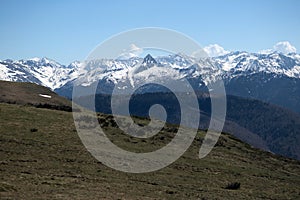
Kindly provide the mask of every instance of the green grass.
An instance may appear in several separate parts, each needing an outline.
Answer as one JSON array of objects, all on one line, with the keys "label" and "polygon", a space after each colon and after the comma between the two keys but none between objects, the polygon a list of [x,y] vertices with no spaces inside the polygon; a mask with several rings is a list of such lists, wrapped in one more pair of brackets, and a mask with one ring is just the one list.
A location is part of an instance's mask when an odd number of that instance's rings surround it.
[{"label": "green grass", "polygon": [[[300,195],[300,162],[275,155],[255,149],[227,134],[222,135],[217,145],[205,159],[198,159],[198,153],[204,133],[200,132],[187,152],[179,159],[169,166],[159,171],[143,174],[132,174],[116,171],[105,166],[91,156],[83,146],[76,132],[71,112],[67,112],[7,104],[0,104],[0,138],[1,142],[0,151],[0,169],[1,173],[0,188],[1,199],[297,199]],[[107,133],[114,143],[125,149],[139,152],[141,148],[148,151],[164,146],[174,134],[171,130],[175,128],[170,125],[158,135],[149,139],[135,139],[121,133],[113,124],[111,117],[107,115],[99,115]],[[235,190],[226,189],[229,183],[240,182],[240,188]],[[146,124],[146,120],[137,117],[137,123]]]}]

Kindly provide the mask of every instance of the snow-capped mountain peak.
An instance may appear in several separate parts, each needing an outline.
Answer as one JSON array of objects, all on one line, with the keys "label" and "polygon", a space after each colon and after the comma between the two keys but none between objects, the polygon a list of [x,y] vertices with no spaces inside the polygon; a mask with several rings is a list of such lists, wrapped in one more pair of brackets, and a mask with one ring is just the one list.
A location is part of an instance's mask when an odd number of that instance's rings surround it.
[{"label": "snow-capped mountain peak", "polygon": [[0,79],[3,80],[21,82],[33,82],[50,88],[53,90],[62,86],[70,80],[76,78],[72,75],[72,71],[74,71],[74,68],[67,68],[66,66],[62,65],[55,61],[47,58],[32,58],[27,60],[19,60],[15,61],[9,60],[0,61]]},{"label": "snow-capped mountain peak", "polygon": [[157,61],[149,54],[147,54],[147,55],[143,60],[142,64],[157,64]]},{"label": "snow-capped mountain peak", "polygon": [[220,67],[225,73],[227,77],[234,77],[239,76],[261,72],[277,74],[278,75],[284,75],[289,77],[300,78],[300,71],[298,71],[300,64],[300,59],[296,55],[290,54],[285,54],[277,52],[273,52],[268,54],[263,54],[243,52],[237,52],[232,52],[226,55],[214,58],[213,59],[215,65]]}]

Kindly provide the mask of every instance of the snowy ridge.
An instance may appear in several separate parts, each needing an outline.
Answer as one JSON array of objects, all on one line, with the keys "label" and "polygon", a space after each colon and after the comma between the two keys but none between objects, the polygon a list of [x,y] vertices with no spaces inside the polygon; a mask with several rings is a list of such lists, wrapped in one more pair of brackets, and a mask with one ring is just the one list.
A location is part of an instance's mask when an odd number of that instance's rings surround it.
[{"label": "snowy ridge", "polygon": [[[126,60],[100,60],[90,61],[84,65],[86,70],[86,74],[82,75],[82,85],[87,86],[99,80],[103,80],[110,81],[115,84],[129,80],[132,86],[134,86],[134,82],[149,79],[165,78],[168,76],[173,79],[180,79],[185,78],[189,79],[194,78],[198,78],[206,84],[210,82],[214,82],[220,79],[224,79],[229,80],[238,76],[245,76],[257,73],[263,72],[271,74],[275,76],[285,76],[293,78],[300,78],[300,56],[294,53],[290,54],[283,54],[275,52],[268,54],[262,54],[242,52],[232,52],[223,56],[198,60],[195,59],[195,58],[180,54],[171,55],[162,57],[158,57],[154,60],[149,54],[143,60],[137,57]],[[140,66],[136,66],[140,63],[142,63]]]},{"label": "snowy ridge", "polygon": [[75,62],[67,66],[62,65],[50,59],[46,58],[31,58],[33,59],[15,61],[9,60],[0,61],[0,79],[2,80],[20,82],[31,82],[39,84],[50,88],[53,90],[62,86],[67,82],[76,78],[78,74],[77,73],[77,66],[80,64]]},{"label": "snowy ridge", "polygon": [[134,57],[127,59],[102,59],[85,62],[76,61],[67,66],[59,64],[53,60],[46,58],[34,58],[26,60],[12,61],[14,60],[6,60],[0,61],[0,80],[24,82],[33,82],[50,88],[53,90],[63,87],[66,83],[72,83],[75,79],[83,86],[87,86],[97,81],[102,80],[108,81],[115,84],[121,81],[130,81],[133,86],[135,81],[140,81],[151,78],[164,78],[168,76],[174,79],[191,78],[201,79],[206,84],[213,82],[221,78],[229,80],[238,76],[244,76],[261,72],[272,74],[279,76],[285,76],[293,78],[300,78],[300,55],[295,53],[284,54],[276,52],[265,54],[242,52],[237,51],[221,56],[199,60],[195,60],[195,58],[180,54],[176,54],[172,55],[154,58],[150,54],[143,58]]},{"label": "snowy ridge", "polygon": [[282,54],[277,52],[273,52],[269,54],[262,54],[242,52],[233,52],[223,56],[214,58],[215,64],[224,71],[224,75],[228,78],[232,78],[236,76],[247,75],[260,72],[271,73],[278,75],[285,75],[289,77],[296,78],[300,78],[300,73],[299,69],[300,63],[300,56],[294,53],[286,54]]}]

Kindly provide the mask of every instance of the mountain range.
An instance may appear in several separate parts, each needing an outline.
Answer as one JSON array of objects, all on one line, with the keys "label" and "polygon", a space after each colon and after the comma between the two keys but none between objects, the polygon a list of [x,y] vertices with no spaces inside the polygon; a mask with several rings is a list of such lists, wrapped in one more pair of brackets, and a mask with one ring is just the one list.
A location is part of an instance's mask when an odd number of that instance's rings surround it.
[{"label": "mountain range", "polygon": [[[68,65],[62,65],[55,61],[47,58],[36,58],[25,60],[14,61],[9,59],[0,61],[0,80],[14,81],[19,82],[31,82],[48,87],[63,96],[71,98],[72,94],[72,87],[75,82],[83,88],[98,83],[101,87],[97,93],[110,93],[115,85],[126,81],[132,86],[136,83],[142,82],[147,79],[162,79],[169,77],[176,80],[187,79],[191,84],[195,90],[204,91],[208,91],[207,85],[218,80],[223,80],[227,94],[256,99],[275,104],[289,109],[300,114],[300,55],[295,53],[286,54],[275,52],[264,54],[235,51],[222,56],[197,60],[198,59],[181,54],[176,54],[154,58],[149,54],[145,58],[133,57],[125,60],[119,59],[101,59],[82,62],[76,61]],[[149,88],[147,92],[152,91]]]}]

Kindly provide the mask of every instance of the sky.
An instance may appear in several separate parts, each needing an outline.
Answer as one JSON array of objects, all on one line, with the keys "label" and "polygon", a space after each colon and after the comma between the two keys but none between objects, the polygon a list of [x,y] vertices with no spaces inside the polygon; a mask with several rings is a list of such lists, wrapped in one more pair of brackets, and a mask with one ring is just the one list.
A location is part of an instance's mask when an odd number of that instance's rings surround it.
[{"label": "sky", "polygon": [[[203,1],[197,0],[176,1],[172,0],[153,0],[149,1],[133,0],[107,0],[103,1],[83,0],[0,0],[0,59],[25,59],[35,57],[47,57],[55,60],[65,65],[76,60],[82,60],[99,44],[113,35],[130,29],[146,27],[158,27],[172,29],[183,33],[197,41],[201,46],[209,48],[209,44],[222,49],[226,51],[241,50],[251,52],[258,52],[265,50],[280,48],[285,44],[299,53],[300,49],[300,0],[207,0]],[[283,41],[288,43],[278,43]]]}]

